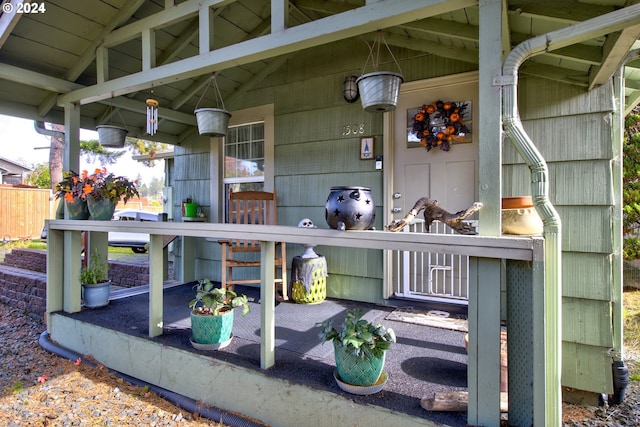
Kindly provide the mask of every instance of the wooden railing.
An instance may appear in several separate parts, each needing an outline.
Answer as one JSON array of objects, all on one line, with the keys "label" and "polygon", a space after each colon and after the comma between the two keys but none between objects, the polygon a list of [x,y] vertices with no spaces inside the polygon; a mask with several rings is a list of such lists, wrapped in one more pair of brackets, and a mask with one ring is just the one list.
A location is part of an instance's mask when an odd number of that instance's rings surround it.
[{"label": "wooden railing", "polygon": [[534,338],[530,347],[518,350],[528,358],[525,364],[535,372],[531,375],[509,377],[510,390],[528,390],[527,395],[534,397],[522,411],[532,414],[538,425],[549,405],[558,405],[553,401],[547,401],[544,397],[555,393],[539,392],[550,383],[545,376],[547,364],[559,362],[545,354],[544,336],[544,240],[539,237],[497,237],[408,233],[397,233],[385,231],[346,231],[278,226],[204,223],[86,221],[50,220],[48,225],[47,292],[47,314],[62,310],[71,313],[81,310],[79,277],[80,259],[81,231],[91,230],[92,241],[100,241],[106,254],[108,232],[150,233],[149,262],[150,266],[149,319],[149,335],[153,337],[163,334],[163,273],[166,261],[163,257],[164,236],[183,236],[184,243],[193,238],[225,239],[249,239],[261,241],[261,368],[266,369],[275,364],[275,300],[273,256],[276,242],[281,242],[367,249],[397,250],[470,256],[469,345],[468,381],[469,385],[469,416],[475,419],[493,420],[499,425],[500,383],[500,266],[507,260],[526,261],[531,267],[526,277],[531,283],[517,283],[532,290],[531,301],[526,302],[532,310],[533,330],[509,330],[509,337],[521,335]]}]

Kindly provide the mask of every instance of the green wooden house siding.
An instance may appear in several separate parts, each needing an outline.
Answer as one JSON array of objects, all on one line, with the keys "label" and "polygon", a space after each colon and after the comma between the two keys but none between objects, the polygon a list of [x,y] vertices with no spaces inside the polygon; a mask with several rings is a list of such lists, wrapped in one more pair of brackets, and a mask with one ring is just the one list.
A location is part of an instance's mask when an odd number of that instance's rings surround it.
[{"label": "green wooden house siding", "polygon": [[[550,198],[562,219],[563,276],[562,326],[563,354],[562,385],[567,387],[596,392],[612,393],[611,364],[611,348],[613,344],[611,309],[612,294],[613,222],[614,203],[612,162],[613,158],[612,117],[614,106],[612,85],[608,84],[589,92],[572,86],[535,78],[522,78],[520,84],[520,111],[524,127],[548,163],[549,174]],[[503,195],[529,194],[529,172],[510,143],[504,144]]]}]

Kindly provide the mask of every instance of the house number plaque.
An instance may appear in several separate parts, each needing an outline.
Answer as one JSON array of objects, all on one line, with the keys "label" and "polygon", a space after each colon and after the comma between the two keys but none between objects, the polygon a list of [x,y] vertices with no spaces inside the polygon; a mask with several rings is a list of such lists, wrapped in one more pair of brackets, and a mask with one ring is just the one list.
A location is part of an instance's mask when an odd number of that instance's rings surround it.
[{"label": "house number plaque", "polygon": [[362,124],[351,124],[342,126],[341,132],[342,136],[361,135],[363,135],[365,131],[365,127],[364,123],[360,123]]}]

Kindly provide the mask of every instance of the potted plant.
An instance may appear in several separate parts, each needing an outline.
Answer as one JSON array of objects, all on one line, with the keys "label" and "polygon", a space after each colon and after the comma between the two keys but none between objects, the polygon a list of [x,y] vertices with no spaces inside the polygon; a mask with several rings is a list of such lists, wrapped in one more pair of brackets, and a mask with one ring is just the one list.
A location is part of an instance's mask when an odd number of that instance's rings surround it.
[{"label": "potted plant", "polygon": [[234,309],[242,306],[242,315],[246,315],[250,310],[247,295],[238,295],[229,289],[217,287],[208,279],[201,279],[194,287],[196,294],[194,299],[189,302],[189,307],[191,308],[192,344],[196,349],[209,350],[222,348],[230,343],[234,316]]},{"label": "potted plant", "polygon": [[65,171],[63,174],[63,180],[56,184],[55,189],[55,193],[56,199],[61,199],[56,217],[64,218],[64,207],[66,204],[69,219],[89,219],[89,213],[86,201],[83,195],[83,185],[82,180],[78,173],[71,171]]},{"label": "potted plant", "polygon": [[[317,326],[323,328],[319,335],[322,342],[333,341],[337,375],[335,375],[337,382],[343,390],[363,394],[358,392],[358,387],[367,388],[377,385],[381,386],[372,390],[374,392],[382,388],[386,379],[386,374],[383,370],[386,351],[390,348],[391,344],[396,342],[396,337],[394,331],[379,324],[370,322],[362,318],[364,311],[360,309],[354,309],[347,312],[346,317],[339,330],[333,327],[331,319],[325,322],[318,323]],[[357,387],[345,388],[345,384]]]},{"label": "potted plant", "polygon": [[93,174],[89,174],[85,169],[80,177],[82,184],[82,197],[86,199],[91,218],[95,220],[111,220],[113,213],[118,202],[122,199],[125,205],[130,198],[139,195],[135,185],[138,181],[132,181],[122,176],[116,176],[112,173],[108,173],[106,168],[102,167],[95,170]]},{"label": "potted plant", "polygon": [[87,266],[82,268],[80,272],[80,281],[82,288],[82,298],[86,307],[92,308],[101,307],[107,305],[109,301],[110,288],[111,282],[108,278],[108,264],[102,260],[98,252],[92,253],[88,261]]}]

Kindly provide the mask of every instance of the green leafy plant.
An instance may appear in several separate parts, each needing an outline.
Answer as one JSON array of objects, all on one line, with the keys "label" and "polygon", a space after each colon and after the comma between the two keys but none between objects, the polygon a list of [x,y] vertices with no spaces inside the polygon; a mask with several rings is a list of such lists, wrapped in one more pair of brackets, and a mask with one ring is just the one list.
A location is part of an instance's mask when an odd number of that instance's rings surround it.
[{"label": "green leafy plant", "polygon": [[95,170],[94,174],[88,175],[85,170],[81,176],[84,184],[83,189],[83,197],[85,198],[90,196],[96,200],[108,199],[117,203],[122,198],[125,204],[131,198],[135,196],[140,196],[135,186],[136,182],[121,176],[116,176],[112,173],[108,173],[105,167]]},{"label": "green leafy plant", "polygon": [[246,295],[238,295],[234,292],[228,289],[224,289],[217,287],[208,279],[201,279],[194,287],[196,294],[195,298],[189,302],[189,306],[195,314],[204,315],[209,315],[214,316],[237,307],[242,307],[242,315],[246,315],[250,311],[250,307],[248,303],[248,299]]},{"label": "green leafy plant", "polygon": [[640,227],[640,107],[636,107],[626,118],[623,148],[624,153],[623,158],[623,226],[624,242],[623,246],[624,258],[629,261],[640,258],[640,240],[638,239]]},{"label": "green leafy plant", "polygon": [[362,358],[375,357],[381,357],[384,352],[390,348],[391,344],[396,342],[396,336],[394,331],[390,328],[386,328],[382,325],[370,322],[362,318],[364,311],[360,309],[354,309],[347,312],[346,317],[339,330],[332,326],[333,319],[323,322],[317,323],[316,326],[323,328],[319,335],[322,342],[330,341],[334,341],[337,345],[346,347],[354,355]]},{"label": "green leafy plant", "polygon": [[94,285],[108,281],[108,264],[102,261],[97,251],[92,253],[88,262],[87,266],[82,268],[80,274],[80,280],[81,284],[90,285]]}]

